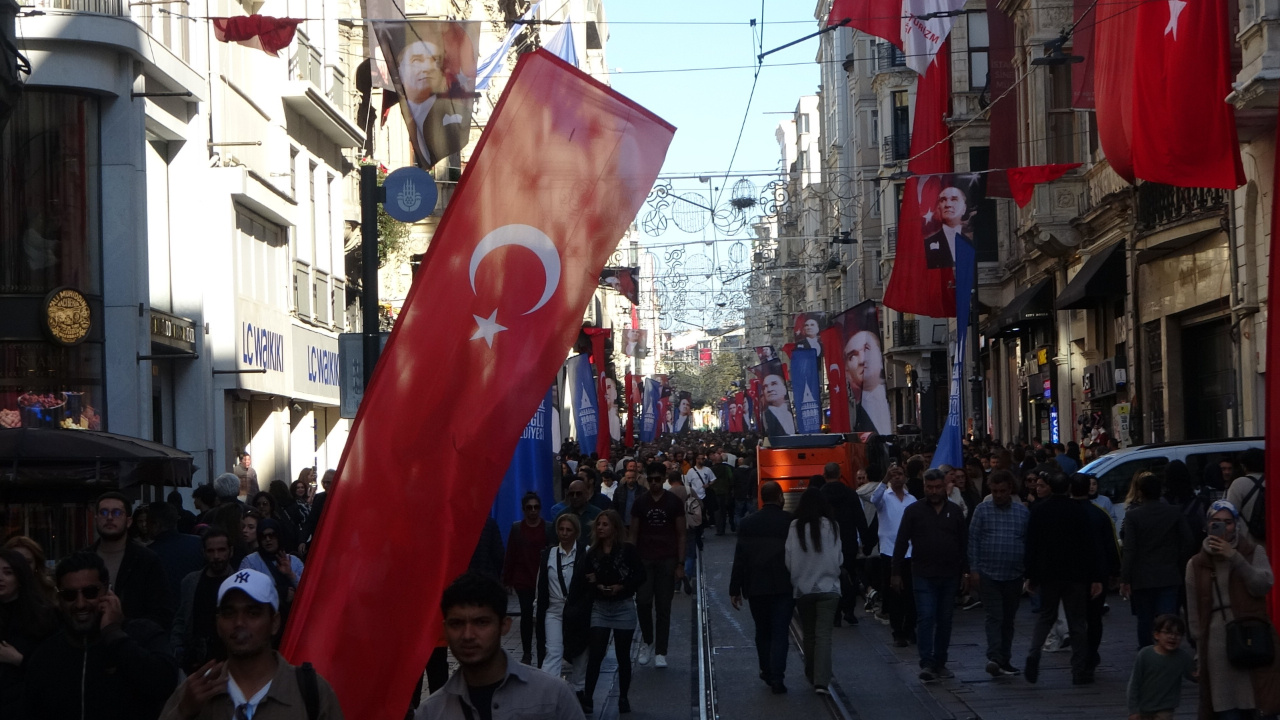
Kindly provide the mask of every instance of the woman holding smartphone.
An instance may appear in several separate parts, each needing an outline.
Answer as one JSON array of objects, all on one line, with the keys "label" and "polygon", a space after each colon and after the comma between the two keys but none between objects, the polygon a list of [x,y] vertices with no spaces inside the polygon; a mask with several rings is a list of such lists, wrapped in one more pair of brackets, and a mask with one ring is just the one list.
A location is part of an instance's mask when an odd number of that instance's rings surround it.
[{"label": "woman holding smartphone", "polygon": [[[1244,669],[1232,665],[1227,648],[1227,625],[1238,618],[1267,618],[1267,596],[1275,581],[1265,549],[1251,538],[1234,505],[1222,499],[1211,504],[1208,513],[1208,533],[1198,553],[1189,561],[1186,571],[1189,629],[1197,645],[1200,689],[1199,718],[1223,720],[1271,715],[1280,712],[1280,655],[1267,667]],[[1280,646],[1272,628],[1273,646]]]},{"label": "woman holding smartphone", "polygon": [[638,619],[634,596],[645,577],[645,570],[635,547],[622,539],[623,524],[618,511],[610,509],[601,512],[594,522],[594,540],[584,559],[582,570],[589,585],[593,601],[590,620],[589,656],[586,683],[582,703],[584,714],[590,715],[593,710],[592,701],[602,664],[612,635],[618,666],[619,688],[618,713],[630,713],[628,694],[631,678],[630,649]]}]

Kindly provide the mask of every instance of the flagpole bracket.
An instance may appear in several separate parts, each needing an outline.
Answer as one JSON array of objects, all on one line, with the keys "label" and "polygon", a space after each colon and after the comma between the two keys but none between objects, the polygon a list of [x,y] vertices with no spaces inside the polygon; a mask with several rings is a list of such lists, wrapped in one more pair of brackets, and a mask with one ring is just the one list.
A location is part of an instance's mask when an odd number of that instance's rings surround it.
[{"label": "flagpole bracket", "polygon": [[852,22],[852,18],[844,18],[838,23],[833,25],[829,25],[820,30],[764,52],[760,53],[757,57],[757,61],[762,61],[764,57],[795,45],[810,39],[835,30],[845,26]]}]

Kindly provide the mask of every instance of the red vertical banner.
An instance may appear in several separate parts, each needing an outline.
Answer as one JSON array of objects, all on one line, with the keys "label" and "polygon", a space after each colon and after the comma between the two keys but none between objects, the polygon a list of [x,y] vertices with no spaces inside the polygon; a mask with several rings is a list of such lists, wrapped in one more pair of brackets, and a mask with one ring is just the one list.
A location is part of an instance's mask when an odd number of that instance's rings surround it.
[{"label": "red vertical banner", "polygon": [[923,230],[927,213],[932,213],[937,181],[930,183],[929,175],[950,172],[952,168],[952,152],[946,120],[950,106],[949,42],[946,42],[918,84],[908,169],[913,175],[905,185],[898,221],[898,236],[896,256],[883,301],[884,305],[904,313],[912,313],[937,318],[955,316],[955,267],[929,267]]},{"label": "red vertical banner", "polygon": [[596,451],[599,458],[609,459],[611,450],[611,435],[609,431],[609,421],[610,413],[616,412],[616,408],[610,406],[607,396],[607,369],[605,359],[605,341],[612,333],[611,329],[593,328],[582,328],[590,338],[592,350],[592,362],[596,369],[597,377],[597,404],[600,420]]},{"label": "red vertical banner", "polygon": [[1084,58],[1084,62],[1074,66],[1072,72],[1072,107],[1079,109],[1093,109],[1095,105],[1094,66],[1095,59],[1093,48],[1097,14],[1091,11],[1096,9],[1094,0],[1073,0],[1073,12],[1075,29],[1071,34],[1072,47],[1070,54]]},{"label": "red vertical banner", "polygon": [[[999,6],[999,0],[987,0],[987,17],[989,36],[989,55],[987,95],[990,103],[990,132],[988,169],[997,170],[1017,167],[1021,164],[1018,155],[1019,131],[1017,93],[1009,92],[1016,82],[1017,71],[1013,64],[1016,29],[1013,21]],[[1010,197],[1007,181],[1003,173],[996,172],[988,175],[986,193],[990,197]]]},{"label": "red vertical banner", "polygon": [[821,332],[821,341],[823,348],[823,358],[826,368],[830,409],[830,431],[834,433],[846,433],[851,432],[847,386],[844,363],[844,340],[842,328],[835,323]]},{"label": "red vertical banner", "polygon": [[753,372],[749,380],[748,395],[751,405],[754,426],[758,433],[761,428],[761,409],[760,382]]},{"label": "red vertical banner", "polygon": [[624,434],[624,443],[626,447],[631,448],[635,447],[635,423],[637,418],[635,411],[635,399],[639,394],[634,385],[636,381],[636,377],[628,370],[625,375],[625,395],[626,415],[627,419]]},{"label": "red vertical banner", "polygon": [[[1265,448],[1265,467],[1280,469],[1280,443],[1274,430],[1280,430],[1280,327],[1272,328],[1268,326],[1265,339],[1266,367],[1264,433],[1268,438]],[[1272,191],[1271,243],[1268,264],[1268,282],[1267,315],[1280,318],[1280,233],[1280,193]],[[1266,505],[1267,543],[1266,548],[1274,573],[1280,573],[1280,492],[1273,491],[1264,494]],[[1280,619],[1280,593],[1272,592],[1269,597],[1272,620]],[[1278,173],[1273,165],[1273,189]],[[1280,143],[1280,124],[1276,132],[1277,143]]]},{"label": "red vertical banner", "polygon": [[[581,331],[581,319],[606,261],[651,189],[675,130],[670,125],[568,64],[541,50],[523,55],[441,220],[354,422],[280,649],[291,663],[311,662],[331,684],[348,719],[377,720],[400,717],[442,630],[439,600],[446,586],[465,570],[518,441]],[[429,523],[412,508],[431,508]]]},{"label": "red vertical banner", "polygon": [[1134,72],[1134,40],[1137,24],[1136,8],[1141,0],[1111,0],[1104,3],[1098,3],[1094,12],[1097,21],[1093,24],[1092,61],[1094,84],[1094,96],[1100,145],[1113,171],[1129,182],[1134,183],[1132,151],[1132,111]]}]

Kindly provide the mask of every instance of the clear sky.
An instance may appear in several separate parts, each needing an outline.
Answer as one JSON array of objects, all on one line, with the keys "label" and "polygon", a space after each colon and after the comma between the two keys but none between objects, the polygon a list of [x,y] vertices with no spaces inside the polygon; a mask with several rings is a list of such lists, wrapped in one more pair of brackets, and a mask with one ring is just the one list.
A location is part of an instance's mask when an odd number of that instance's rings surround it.
[{"label": "clear sky", "polygon": [[[606,49],[613,87],[678,127],[664,165],[663,175],[719,175],[708,186],[695,179],[672,179],[675,193],[707,193],[721,187],[720,207],[727,205],[736,177],[724,182],[745,115],[747,117],[732,172],[776,171],[780,158],[774,130],[795,109],[799,96],[816,93],[820,75],[815,60],[819,41],[814,38],[766,57],[747,113],[761,34],[766,51],[818,30],[812,15],[816,3],[781,0],[758,0],[604,0],[610,33]],[[749,261],[737,241],[749,238],[750,224],[730,238],[710,225],[696,233],[684,233],[672,224],[658,236],[644,239],[658,257],[660,281],[665,274],[672,291],[664,301],[664,328],[674,330],[690,326],[734,324],[733,313],[717,308],[717,302],[727,302],[730,309],[741,304],[743,296],[725,297],[725,291],[741,290],[741,281],[724,283]],[[684,249],[679,268],[670,263],[673,243],[701,241]],[[757,175],[750,179],[758,189],[772,178]],[[701,270],[725,270],[734,269],[708,279]],[[675,207],[696,212],[694,207],[677,202]],[[699,70],[730,66],[737,69]],[[740,307],[735,322],[742,323]],[[754,32],[749,21],[758,20]]]}]

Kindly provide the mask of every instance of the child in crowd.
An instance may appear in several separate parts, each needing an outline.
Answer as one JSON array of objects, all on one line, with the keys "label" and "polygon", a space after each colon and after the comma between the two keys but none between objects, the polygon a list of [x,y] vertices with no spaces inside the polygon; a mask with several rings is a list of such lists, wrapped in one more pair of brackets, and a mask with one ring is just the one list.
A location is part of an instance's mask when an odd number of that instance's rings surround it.
[{"label": "child in crowd", "polygon": [[1192,656],[1179,647],[1186,632],[1185,622],[1178,615],[1164,614],[1154,620],[1154,645],[1142,648],[1138,654],[1128,687],[1129,720],[1172,720],[1180,700],[1182,678],[1195,679],[1195,662]]}]

